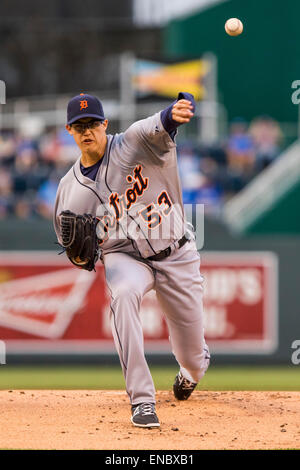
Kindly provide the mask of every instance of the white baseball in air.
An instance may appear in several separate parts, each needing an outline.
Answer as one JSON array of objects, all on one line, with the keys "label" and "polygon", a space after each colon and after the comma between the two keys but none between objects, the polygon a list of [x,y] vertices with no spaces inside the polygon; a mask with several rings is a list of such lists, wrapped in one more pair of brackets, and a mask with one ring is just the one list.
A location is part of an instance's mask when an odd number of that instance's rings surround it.
[{"label": "white baseball in air", "polygon": [[225,30],[228,35],[232,36],[236,36],[240,35],[243,31],[243,23],[237,18],[231,18],[227,20],[225,24]]}]

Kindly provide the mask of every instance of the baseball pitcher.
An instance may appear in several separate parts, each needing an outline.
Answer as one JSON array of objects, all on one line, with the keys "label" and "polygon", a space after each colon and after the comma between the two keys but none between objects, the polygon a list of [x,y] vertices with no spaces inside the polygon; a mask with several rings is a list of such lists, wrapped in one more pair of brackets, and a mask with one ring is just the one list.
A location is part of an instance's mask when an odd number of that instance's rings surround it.
[{"label": "baseball pitcher", "polygon": [[169,331],[172,350],[179,365],[179,370],[172,388],[177,400],[187,400],[209,366],[210,354],[204,338],[202,297],[203,293],[200,260],[193,235],[185,219],[177,165],[176,144],[175,140],[178,126],[191,120],[195,109],[194,97],[187,93],[179,93],[177,100],[164,110],[133,124],[123,133],[112,135],[107,134],[108,121],[105,117],[102,105],[98,98],[87,94],[76,95],[68,104],[66,129],[73,137],[81,152],[80,156],[69,171],[61,180],[58,188],[54,216],[54,226],[59,241],[64,247],[71,262],[82,269],[93,270],[99,257],[104,266],[107,286],[111,294],[110,315],[112,331],[126,383],[126,388],[131,404],[131,422],[138,427],[160,427],[155,407],[155,387],[144,354],[143,332],[139,312],[143,297],[149,290],[154,289],[165,316]]}]

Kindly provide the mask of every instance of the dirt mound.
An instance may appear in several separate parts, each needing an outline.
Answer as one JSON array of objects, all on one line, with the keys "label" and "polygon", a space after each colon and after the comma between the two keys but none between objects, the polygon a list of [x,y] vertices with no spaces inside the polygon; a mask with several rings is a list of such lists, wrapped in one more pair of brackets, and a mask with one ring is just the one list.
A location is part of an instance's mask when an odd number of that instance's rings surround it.
[{"label": "dirt mound", "polygon": [[51,390],[6,390],[0,392],[0,449],[124,449],[131,450],[146,449],[150,450],[161,449],[191,450],[196,449],[259,449],[300,448],[300,392],[217,392],[195,391],[189,400],[184,402],[177,402],[170,391],[157,391],[157,412],[162,426],[157,429],[135,428],[130,421],[130,408],[127,395],[124,391],[97,391],[69,390],[65,391]]}]

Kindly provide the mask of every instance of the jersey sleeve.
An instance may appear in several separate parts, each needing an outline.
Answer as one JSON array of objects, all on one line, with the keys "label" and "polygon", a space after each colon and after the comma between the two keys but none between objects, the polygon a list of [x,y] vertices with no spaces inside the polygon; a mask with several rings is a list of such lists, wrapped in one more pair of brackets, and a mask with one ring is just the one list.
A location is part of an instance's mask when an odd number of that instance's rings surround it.
[{"label": "jersey sleeve", "polygon": [[127,129],[123,135],[123,143],[133,152],[137,151],[137,147],[141,145],[153,154],[161,158],[171,150],[176,147],[175,137],[177,133],[177,129],[181,123],[178,123],[172,119],[171,113],[173,105],[180,99],[186,99],[191,101],[195,110],[195,102],[192,94],[180,92],[178,95],[177,100],[164,110],[153,115],[145,119],[136,122]]},{"label": "jersey sleeve", "polygon": [[124,143],[134,152],[138,145],[146,147],[149,152],[156,154],[166,154],[171,148],[175,147],[175,143],[164,127],[161,120],[161,113],[159,112],[152,116],[134,123],[125,131],[123,139]]}]

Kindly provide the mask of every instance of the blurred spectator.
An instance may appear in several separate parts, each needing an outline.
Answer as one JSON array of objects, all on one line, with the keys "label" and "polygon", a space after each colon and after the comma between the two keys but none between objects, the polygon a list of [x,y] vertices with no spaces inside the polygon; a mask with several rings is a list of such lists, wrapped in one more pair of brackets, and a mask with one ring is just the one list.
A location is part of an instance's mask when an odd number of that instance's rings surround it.
[{"label": "blurred spectator", "polygon": [[[58,182],[71,166],[70,157],[66,158],[62,157],[65,149],[57,135],[53,129],[44,133],[41,137],[25,135],[25,133],[1,132],[0,137],[0,219],[13,215],[23,219],[31,217],[40,217],[47,218],[51,217]],[[76,157],[73,152],[73,162]]]},{"label": "blurred spectator", "polygon": [[228,167],[234,172],[238,174],[248,173],[253,171],[255,163],[255,159],[254,144],[251,137],[248,133],[248,127],[246,122],[241,118],[237,118],[231,123],[229,131],[229,135],[227,147]]},{"label": "blurred spectator", "polygon": [[73,138],[69,134],[64,128],[63,130],[59,131],[53,130],[43,136],[40,142],[41,155],[43,159],[49,162],[57,162],[57,161],[65,163],[68,162],[73,162],[75,157],[78,155],[78,148],[74,142]]},{"label": "blurred spectator", "polygon": [[205,204],[205,212],[213,214],[219,210],[221,203],[221,192],[218,186],[217,181],[218,166],[215,160],[208,155],[204,154],[204,150],[195,148],[191,142],[178,145],[179,160],[178,160],[180,176],[181,180],[183,197],[183,202],[186,204]]},{"label": "blurred spectator", "polygon": [[270,117],[268,116],[262,116],[253,120],[250,126],[249,132],[253,140],[255,148],[256,158],[256,165],[257,171],[260,171],[267,167],[278,155],[280,151],[280,146],[283,136],[279,124]]},{"label": "blurred spectator", "polygon": [[42,183],[39,189],[37,194],[38,202],[38,213],[45,218],[51,219],[53,214],[52,212],[55,202],[57,189],[58,187],[58,182],[53,173],[49,179]]},{"label": "blurred spectator", "polygon": [[28,199],[24,198],[19,198],[21,199],[17,199],[15,203],[15,214],[18,218],[23,219],[28,219],[32,214],[32,208]]},{"label": "blurred spectator", "polygon": [[200,159],[192,142],[185,142],[185,143],[178,145],[178,151],[180,155],[178,162],[179,170],[181,181],[182,187],[185,192],[187,199],[189,196],[189,192],[191,195],[196,188],[196,190],[202,185],[203,177],[200,171]]},{"label": "blurred spectator", "polygon": [[0,134],[0,164],[3,165],[8,165],[12,163],[13,163],[15,155],[16,145],[16,141],[15,137],[12,133],[2,132],[2,134]]},{"label": "blurred spectator", "polygon": [[202,185],[195,193],[194,198],[194,202],[197,204],[204,204],[204,210],[206,215],[210,215],[215,216],[219,214],[222,206],[222,193],[221,188],[219,188],[217,183],[212,179],[206,176]]},{"label": "blurred spectator", "polygon": [[40,142],[40,146],[41,156],[45,163],[54,163],[59,159],[60,145],[59,138],[58,138],[56,130],[54,129],[55,130],[50,130],[41,137]]},{"label": "blurred spectator", "polygon": [[0,167],[0,220],[12,213],[13,209],[13,202],[12,181],[11,176],[9,172],[5,169]]}]

